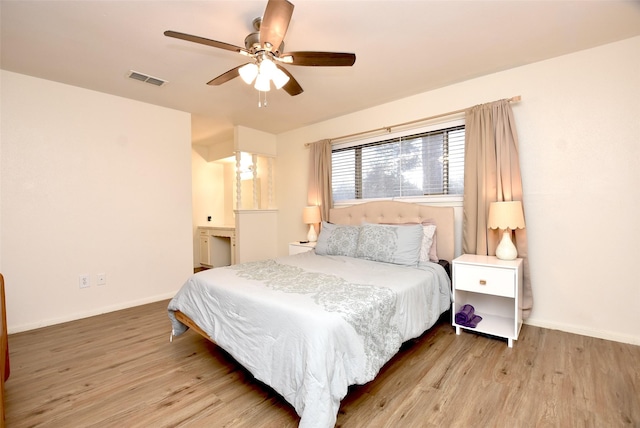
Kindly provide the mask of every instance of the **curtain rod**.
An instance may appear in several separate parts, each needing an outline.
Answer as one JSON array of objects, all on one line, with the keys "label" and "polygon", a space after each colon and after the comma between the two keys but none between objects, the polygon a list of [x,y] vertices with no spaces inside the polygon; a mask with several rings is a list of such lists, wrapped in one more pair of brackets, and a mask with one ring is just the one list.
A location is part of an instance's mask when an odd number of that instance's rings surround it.
[{"label": "curtain rod", "polygon": [[[332,138],[329,139],[330,143],[334,143],[335,141],[372,133],[382,131],[391,132],[391,129],[394,128],[405,126],[417,123],[423,122],[434,119],[448,116],[464,112],[468,109],[466,108],[440,114],[418,119],[402,123],[370,130],[355,133]],[[507,99],[508,102],[517,102],[521,101],[521,96],[519,95]],[[307,147],[312,143],[305,143],[305,147]]]}]

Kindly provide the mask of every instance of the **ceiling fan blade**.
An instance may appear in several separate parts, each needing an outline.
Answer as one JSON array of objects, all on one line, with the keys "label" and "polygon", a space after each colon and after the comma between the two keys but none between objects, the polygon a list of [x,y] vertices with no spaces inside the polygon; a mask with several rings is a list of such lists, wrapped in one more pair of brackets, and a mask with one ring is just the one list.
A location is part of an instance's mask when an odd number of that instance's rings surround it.
[{"label": "ceiling fan blade", "polygon": [[222,74],[208,82],[207,85],[218,86],[222,84],[239,76],[239,69],[246,64],[241,65],[236,67]]},{"label": "ceiling fan blade", "polygon": [[260,25],[260,43],[264,46],[266,42],[272,45],[274,51],[280,47],[286,33],[293,13],[294,5],[286,0],[269,0]]},{"label": "ceiling fan blade", "polygon": [[301,94],[303,90],[299,83],[295,79],[285,68],[280,66],[276,64],[278,68],[284,72],[289,78],[289,81],[282,87],[289,95],[294,96]]},{"label": "ceiling fan blade", "polygon": [[356,58],[355,54],[350,53],[328,52],[317,52],[304,51],[300,52],[291,52],[278,55],[282,58],[287,56],[291,56],[293,60],[289,64],[303,66],[352,66],[355,62]]},{"label": "ceiling fan blade", "polygon": [[164,32],[165,36],[184,40],[205,45],[222,49],[232,51],[239,53],[245,51],[243,52],[249,53],[244,49],[237,46],[222,42],[208,39],[201,37],[178,32],[169,30]]}]

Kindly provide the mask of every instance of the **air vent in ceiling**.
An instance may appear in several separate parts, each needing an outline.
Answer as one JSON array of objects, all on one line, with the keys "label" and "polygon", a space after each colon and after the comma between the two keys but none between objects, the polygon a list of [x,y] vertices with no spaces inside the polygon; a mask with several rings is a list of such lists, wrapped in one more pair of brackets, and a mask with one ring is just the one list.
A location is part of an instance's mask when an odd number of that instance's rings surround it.
[{"label": "air vent in ceiling", "polygon": [[164,80],[131,70],[130,69],[128,76],[129,78],[157,86],[162,86],[167,84],[168,82]]}]

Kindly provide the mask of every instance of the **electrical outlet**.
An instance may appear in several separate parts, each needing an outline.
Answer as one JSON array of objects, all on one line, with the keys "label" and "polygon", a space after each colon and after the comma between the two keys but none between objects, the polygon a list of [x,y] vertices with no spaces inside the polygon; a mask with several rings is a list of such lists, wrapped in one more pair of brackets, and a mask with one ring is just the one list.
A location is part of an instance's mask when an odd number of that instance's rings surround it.
[{"label": "electrical outlet", "polygon": [[79,287],[82,288],[86,288],[90,287],[90,280],[89,275],[80,275],[79,278]]},{"label": "electrical outlet", "polygon": [[99,273],[101,274],[97,274],[97,286],[106,285],[106,274],[104,273]]}]

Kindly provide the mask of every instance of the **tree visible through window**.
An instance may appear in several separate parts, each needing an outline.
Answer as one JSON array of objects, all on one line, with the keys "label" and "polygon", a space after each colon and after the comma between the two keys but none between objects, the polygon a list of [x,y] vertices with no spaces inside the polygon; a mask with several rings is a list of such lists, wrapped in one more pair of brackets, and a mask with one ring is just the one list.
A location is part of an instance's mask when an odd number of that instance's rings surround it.
[{"label": "tree visible through window", "polygon": [[422,132],[406,136],[334,148],[332,152],[332,188],[334,201],[361,199],[439,195],[459,195],[463,194],[465,126],[461,125],[435,131]]}]

